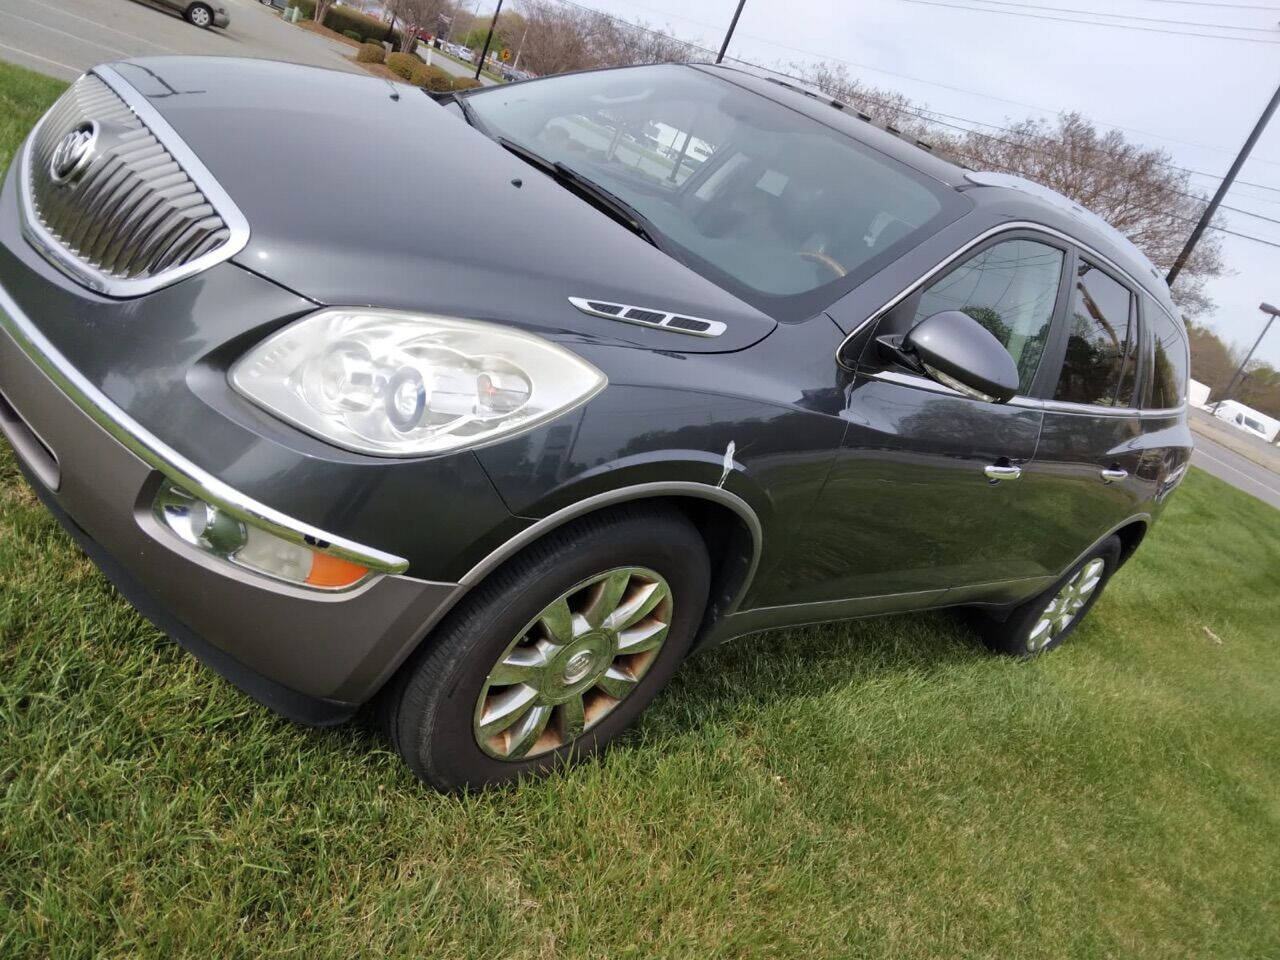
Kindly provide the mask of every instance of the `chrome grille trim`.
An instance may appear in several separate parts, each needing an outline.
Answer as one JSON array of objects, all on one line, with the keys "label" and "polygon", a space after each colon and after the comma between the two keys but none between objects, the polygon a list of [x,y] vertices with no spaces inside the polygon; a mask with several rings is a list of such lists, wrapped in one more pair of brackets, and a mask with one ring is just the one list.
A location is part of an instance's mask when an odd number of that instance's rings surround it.
[{"label": "chrome grille trim", "polygon": [[[672,313],[665,310],[621,304],[596,298],[568,297],[569,302],[582,313],[606,319],[659,329],[688,336],[705,337],[717,337],[724,333],[726,326],[723,322],[703,318],[683,313]],[[703,325],[703,329],[687,329],[678,325],[683,320],[699,325]],[[642,314],[653,319],[639,319],[628,314]]]},{"label": "chrome grille trim", "polygon": [[[19,188],[24,236],[43,256],[74,280],[103,295],[121,298],[134,297],[165,287],[232,257],[246,246],[250,233],[247,220],[203,164],[151,104],[111,67],[101,66],[80,78],[38,123],[21,150]],[[48,164],[62,137],[88,120],[111,133],[111,142],[76,178],[74,193],[54,181]]]}]

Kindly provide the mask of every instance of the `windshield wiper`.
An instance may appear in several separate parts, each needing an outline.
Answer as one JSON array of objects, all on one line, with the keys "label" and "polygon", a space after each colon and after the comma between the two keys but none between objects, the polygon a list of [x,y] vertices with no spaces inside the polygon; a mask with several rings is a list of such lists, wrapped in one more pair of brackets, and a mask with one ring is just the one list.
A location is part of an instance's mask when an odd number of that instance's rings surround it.
[{"label": "windshield wiper", "polygon": [[619,197],[564,163],[551,160],[508,138],[500,137],[496,141],[507,150],[550,176],[588,201],[658,249],[663,249],[657,239],[658,233],[649,220],[634,207]]},{"label": "windshield wiper", "polygon": [[452,99],[459,107],[463,114],[465,121],[471,126],[479,129],[479,124],[477,123],[473,108],[467,103],[465,97],[454,95]]}]

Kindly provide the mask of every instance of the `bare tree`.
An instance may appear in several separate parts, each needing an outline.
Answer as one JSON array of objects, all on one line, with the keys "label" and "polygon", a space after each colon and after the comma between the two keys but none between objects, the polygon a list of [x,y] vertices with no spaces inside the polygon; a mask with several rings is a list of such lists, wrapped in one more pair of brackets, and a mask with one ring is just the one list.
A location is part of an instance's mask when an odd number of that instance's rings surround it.
[{"label": "bare tree", "polygon": [[641,23],[631,24],[599,12],[550,0],[521,0],[520,7],[525,27],[521,49],[521,63],[534,73],[545,75],[593,67],[662,62],[683,62],[710,58],[710,51],[694,43],[679,40],[666,31]]},{"label": "bare tree", "polygon": [[408,52],[413,49],[417,41],[417,36],[420,31],[425,30],[434,33],[439,27],[440,18],[451,14],[454,5],[448,0],[388,0],[384,8],[399,22],[400,36],[399,50]]},{"label": "bare tree", "polygon": [[325,18],[331,4],[331,0],[317,0],[313,13],[313,19],[316,24],[323,26]]},{"label": "bare tree", "polygon": [[[954,142],[955,155],[969,166],[1012,173],[1037,181],[1073,199],[1111,223],[1141,249],[1162,273],[1172,264],[1208,199],[1196,193],[1187,173],[1172,165],[1166,152],[1131,143],[1120,131],[1099,132],[1094,124],[1077,113],[1065,113],[1052,123],[1041,120],[1024,120],[1003,131],[969,132]],[[1213,306],[1203,291],[1207,281],[1225,272],[1220,239],[1209,233],[1201,241],[1174,285],[1174,296],[1187,316],[1200,316]]]},{"label": "bare tree", "polygon": [[821,62],[806,64],[791,63],[787,68],[801,79],[822,91],[833,99],[849,105],[879,124],[891,127],[913,138],[932,143],[948,139],[920,113],[921,107],[902,94],[871,87],[851,76],[844,65]]},{"label": "bare tree", "polygon": [[[881,124],[888,125],[971,168],[1011,173],[1046,185],[1104,218],[1140,248],[1162,273],[1179,252],[1208,199],[1196,192],[1188,174],[1173,166],[1167,153],[1130,142],[1119,130],[1100,132],[1091,121],[1076,113],[1063,114],[1054,122],[1030,119],[999,129],[960,131],[955,125],[934,119],[929,110],[898,93],[880,90],[851,77],[843,65],[817,64],[791,65],[791,70],[835,99],[849,104]],[[1203,289],[1208,281],[1226,272],[1219,239],[1211,233],[1203,238],[1174,285],[1174,296],[1186,316],[1201,316],[1213,307]]]}]

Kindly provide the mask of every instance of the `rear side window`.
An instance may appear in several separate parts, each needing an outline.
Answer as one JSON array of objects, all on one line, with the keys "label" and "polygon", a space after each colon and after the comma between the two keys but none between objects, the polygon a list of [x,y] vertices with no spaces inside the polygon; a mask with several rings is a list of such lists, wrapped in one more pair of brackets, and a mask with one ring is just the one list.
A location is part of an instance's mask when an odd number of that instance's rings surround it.
[{"label": "rear side window", "polygon": [[997,338],[1009,352],[1019,371],[1019,393],[1028,393],[1046,344],[1061,278],[1064,253],[1057,248],[1031,240],[1017,239],[995,244],[963,263],[924,291],[913,322],[918,322],[936,313],[948,310],[960,310],[976,320]]},{"label": "rear side window", "polygon": [[1185,401],[1188,373],[1188,355],[1186,342],[1177,323],[1162,310],[1149,303],[1145,315],[1146,324],[1149,330],[1152,343],[1151,398],[1148,406],[1153,409],[1167,409],[1181,406]]},{"label": "rear side window", "polygon": [[1108,406],[1130,406],[1133,402],[1137,353],[1135,307],[1130,290],[1088,261],[1080,259],[1068,322],[1068,342],[1062,369],[1053,399],[1073,403]]}]

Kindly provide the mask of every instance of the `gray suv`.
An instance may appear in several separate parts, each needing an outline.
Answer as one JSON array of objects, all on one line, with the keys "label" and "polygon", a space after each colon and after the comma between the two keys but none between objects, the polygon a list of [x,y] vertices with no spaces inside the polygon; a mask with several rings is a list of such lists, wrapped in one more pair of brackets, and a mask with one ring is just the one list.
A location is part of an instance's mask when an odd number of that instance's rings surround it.
[{"label": "gray suv", "polygon": [[[816,96],[741,71],[702,65],[661,65],[568,75],[442,96],[368,77],[252,60],[161,58],[101,66],[75,83],[25,141],[0,192],[0,422],[36,492],[125,595],[193,653],[271,708],[308,724],[340,723],[369,700],[412,770],[441,789],[494,783],[593,753],[629,727],[693,649],[791,625],[938,608],[964,608],[993,650],[1028,658],[1062,645],[1151,529],[1188,466],[1187,339],[1166,285],[1145,257],[1112,228],[1062,197],[1014,177],[966,171]],[[372,173],[352,193],[352,169]]]}]

